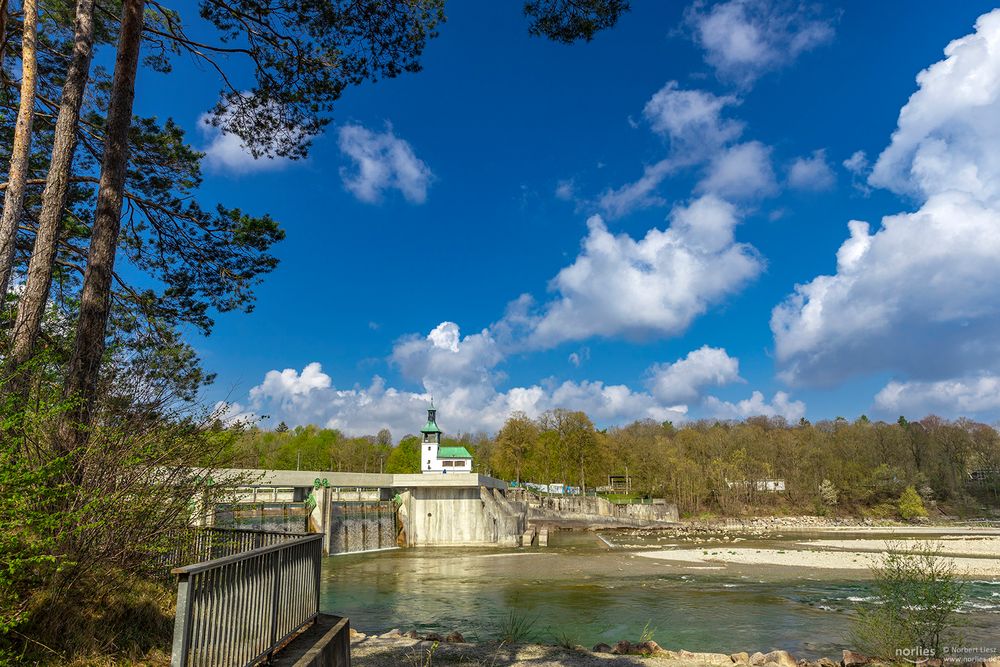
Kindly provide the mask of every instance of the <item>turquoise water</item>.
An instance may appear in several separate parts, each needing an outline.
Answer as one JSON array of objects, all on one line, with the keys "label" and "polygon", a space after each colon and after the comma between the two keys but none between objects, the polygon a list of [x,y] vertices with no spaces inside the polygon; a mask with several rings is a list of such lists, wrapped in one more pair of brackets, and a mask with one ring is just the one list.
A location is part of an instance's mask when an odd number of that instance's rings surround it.
[{"label": "turquoise water", "polygon": [[[639,557],[627,549],[610,550],[592,534],[559,533],[553,536],[550,548],[539,550],[413,549],[334,557],[325,560],[322,606],[326,611],[349,616],[353,627],[376,633],[392,629],[447,632],[456,629],[469,639],[493,639],[498,626],[512,612],[531,621],[534,641],[555,643],[566,638],[586,646],[623,639],[637,640],[646,627],[654,631],[654,639],[666,648],[725,652],[787,649],[797,657],[835,656],[848,647],[854,609],[871,595],[866,582],[844,578],[849,575],[800,569],[746,568],[671,564]],[[964,614],[966,644],[996,646],[1000,641],[1000,581],[970,581]]]}]

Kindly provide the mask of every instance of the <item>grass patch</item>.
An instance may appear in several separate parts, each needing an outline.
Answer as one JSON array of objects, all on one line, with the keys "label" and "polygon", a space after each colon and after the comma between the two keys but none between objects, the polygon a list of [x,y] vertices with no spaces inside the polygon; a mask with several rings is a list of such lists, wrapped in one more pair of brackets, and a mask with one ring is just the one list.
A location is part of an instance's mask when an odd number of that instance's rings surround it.
[{"label": "grass patch", "polygon": [[529,617],[516,610],[512,609],[499,623],[496,628],[495,633],[496,638],[501,642],[507,644],[517,644],[529,642],[533,637],[533,630],[538,617]]}]

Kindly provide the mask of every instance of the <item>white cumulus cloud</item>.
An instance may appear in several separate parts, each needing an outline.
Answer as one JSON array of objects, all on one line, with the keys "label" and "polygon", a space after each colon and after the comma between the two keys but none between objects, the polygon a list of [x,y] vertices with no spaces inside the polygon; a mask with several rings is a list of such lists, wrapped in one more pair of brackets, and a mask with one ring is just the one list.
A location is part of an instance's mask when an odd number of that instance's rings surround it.
[{"label": "white cumulus cloud", "polygon": [[655,365],[649,369],[649,387],[654,396],[665,402],[689,402],[699,397],[703,388],[710,386],[718,386],[741,381],[738,359],[729,356],[724,349],[706,346],[690,352],[687,356],[673,363]]},{"label": "white cumulus cloud", "polygon": [[733,96],[718,96],[706,91],[680,89],[676,81],[670,81],[654,94],[644,107],[643,114],[653,130],[668,139],[672,150],[679,159],[710,155],[715,150],[737,139],[743,131],[743,122],[722,117],[722,112],[726,107],[739,105],[739,100]]},{"label": "white cumulus cloud", "polygon": [[608,218],[617,218],[639,209],[667,204],[666,200],[658,192],[660,185],[668,178],[685,169],[702,168],[705,173],[696,191],[735,199],[770,195],[777,189],[771,161],[771,148],[757,141],[735,144],[744,130],[744,123],[724,116],[725,109],[741,103],[735,96],[719,96],[707,91],[680,89],[676,81],[670,81],[654,94],[644,107],[643,115],[653,131],[663,137],[669,146],[666,157],[644,167],[642,176],[635,181],[605,191],[597,200],[598,209]]},{"label": "white cumulus cloud", "polygon": [[925,199],[946,191],[964,192],[977,201],[995,203],[1000,195],[1000,128],[996,122],[1000,92],[1000,10],[995,10],[978,18],[975,32],[952,42],[945,49],[946,58],[923,71],[916,77],[919,87],[902,109],[891,143],[878,158],[870,178],[871,185]]},{"label": "white cumulus cloud", "polygon": [[721,80],[746,88],[767,72],[781,68],[791,63],[800,55],[832,40],[835,33],[831,21],[816,16],[813,5],[779,0],[731,0],[709,6],[700,0],[687,10],[686,21],[692,30],[695,41],[704,50],[706,62],[713,67]]},{"label": "white cumulus cloud", "polygon": [[613,235],[598,215],[588,219],[589,232],[582,244],[582,251],[571,265],[562,269],[549,285],[558,297],[543,306],[542,314],[528,320],[527,346],[532,347],[550,347],[569,340],[581,340],[595,336],[622,336],[637,338],[653,335],[675,335],[686,329],[693,319],[758,275],[764,266],[754,247],[734,241],[733,230],[739,219],[732,204],[707,194],[686,206],[676,207],[671,214],[671,226],[665,230],[653,228],[639,241],[625,234]]},{"label": "white cumulus cloud", "polygon": [[739,199],[773,194],[777,187],[770,157],[772,149],[756,140],[731,147],[716,154],[711,160],[706,176],[698,185],[697,189],[701,192],[713,193],[726,198]]},{"label": "white cumulus cloud", "polygon": [[769,403],[760,391],[753,391],[750,398],[734,402],[723,401],[713,396],[708,397],[704,403],[706,410],[713,416],[720,419],[743,419],[754,416],[783,417],[790,422],[796,422],[806,415],[806,406],[802,401],[794,400],[786,393],[781,391],[776,392]]},{"label": "white cumulus cloud", "polygon": [[891,142],[876,162],[869,183],[917,198],[920,210],[885,217],[877,231],[861,220],[849,222],[850,236],[838,250],[836,274],[819,276],[800,286],[772,312],[771,326],[774,334],[777,358],[786,380],[815,383],[834,382],[851,375],[889,370],[901,381],[937,381],[1000,368],[1000,293],[994,288],[1000,279],[1000,132],[996,120],[1000,115],[1000,9],[978,18],[975,32],[948,45],[945,58],[918,75],[919,88],[902,110]]},{"label": "white cumulus cloud", "polygon": [[788,174],[788,183],[791,187],[802,190],[810,190],[817,191],[828,190],[834,186],[836,179],[833,171],[826,159],[826,153],[824,149],[818,149],[809,156],[796,158],[790,166]]},{"label": "white cumulus cloud", "polygon": [[382,132],[375,132],[355,123],[340,127],[338,141],[341,152],[353,161],[353,168],[343,167],[340,172],[344,187],[362,201],[369,203],[379,202],[386,191],[394,189],[399,191],[407,201],[417,204],[423,203],[426,199],[428,189],[433,179],[433,175],[428,165],[417,157],[409,143],[395,135],[390,125]]},{"label": "white cumulus cloud", "polygon": [[[339,387],[316,361],[299,371],[291,369],[268,371],[261,383],[249,391],[249,405],[230,404],[228,414],[267,415],[271,423],[283,421],[290,425],[316,424],[351,434],[371,434],[386,426],[398,438],[419,428],[423,412],[432,398],[440,409],[441,425],[450,432],[497,431],[512,412],[520,410],[533,417],[556,408],[583,410],[601,425],[616,425],[639,419],[681,422],[689,418],[689,405],[705,407],[714,417],[725,410],[715,398],[702,399],[704,388],[739,382],[738,361],[719,348],[703,347],[672,363],[655,364],[646,371],[648,391],[634,389],[624,384],[609,384],[600,380],[564,381],[545,379],[526,386],[501,387],[506,377],[494,368],[503,361],[487,331],[463,336],[455,323],[443,322],[426,336],[410,336],[396,343],[391,360],[421,388],[415,391],[389,387],[378,375],[366,386]],[[790,414],[799,404],[779,395],[771,404],[750,400],[738,404],[754,414]]]},{"label": "white cumulus cloud", "polygon": [[875,397],[876,408],[891,414],[907,414],[915,417],[933,413],[943,416],[969,416],[1000,411],[1000,376],[993,374],[982,374],[973,376],[929,382],[889,382]]}]

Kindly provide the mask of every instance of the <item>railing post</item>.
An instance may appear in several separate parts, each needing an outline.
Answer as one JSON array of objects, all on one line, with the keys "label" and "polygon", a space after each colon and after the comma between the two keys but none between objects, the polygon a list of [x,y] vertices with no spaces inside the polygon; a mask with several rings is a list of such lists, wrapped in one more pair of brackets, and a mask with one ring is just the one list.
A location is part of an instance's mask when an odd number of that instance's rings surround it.
[{"label": "railing post", "polygon": [[270,645],[271,647],[268,653],[268,661],[270,661],[278,639],[278,621],[280,602],[282,572],[287,549],[282,549],[274,553],[274,581],[272,589],[271,612]]},{"label": "railing post", "polygon": [[321,579],[322,560],[323,556],[322,541],[319,541],[317,548],[313,549],[313,567],[314,577],[315,599],[315,607],[314,611],[318,619],[320,605]]},{"label": "railing post", "polygon": [[171,667],[186,667],[188,663],[188,656],[191,638],[191,626],[192,596],[190,576],[185,573],[178,575],[178,588],[175,618],[174,633],[172,645]]}]

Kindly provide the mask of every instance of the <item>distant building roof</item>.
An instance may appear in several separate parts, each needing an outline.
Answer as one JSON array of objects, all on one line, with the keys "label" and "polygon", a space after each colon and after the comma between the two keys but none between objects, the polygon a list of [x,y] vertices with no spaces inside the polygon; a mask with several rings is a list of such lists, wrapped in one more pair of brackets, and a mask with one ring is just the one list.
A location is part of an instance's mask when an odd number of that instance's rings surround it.
[{"label": "distant building roof", "polygon": [[464,446],[442,446],[438,448],[438,459],[453,458],[465,458],[470,459],[473,457]]}]

